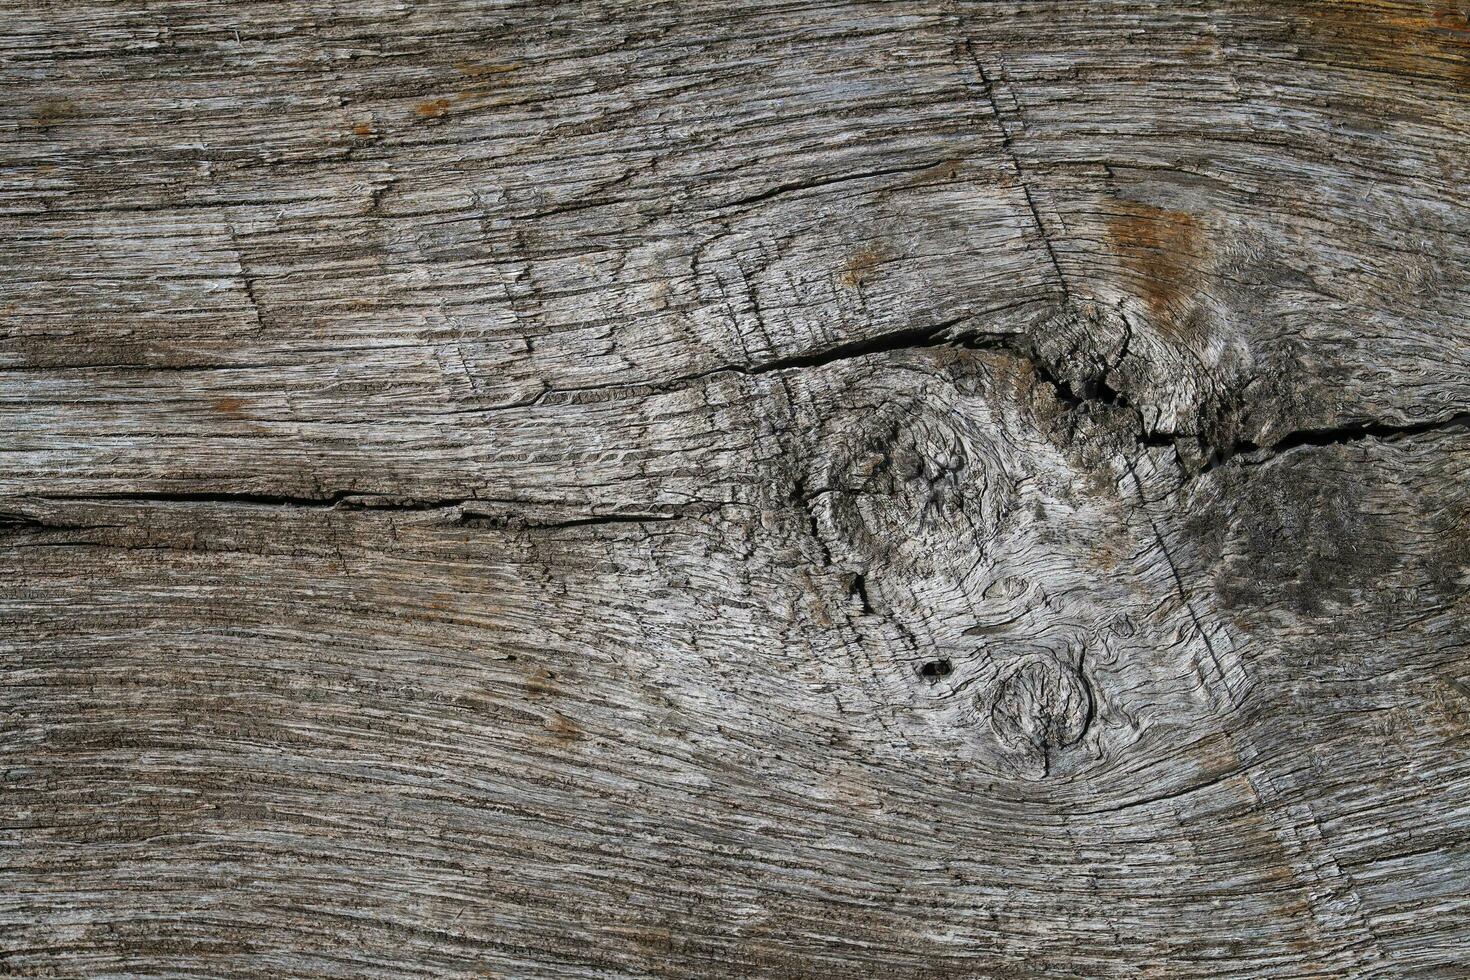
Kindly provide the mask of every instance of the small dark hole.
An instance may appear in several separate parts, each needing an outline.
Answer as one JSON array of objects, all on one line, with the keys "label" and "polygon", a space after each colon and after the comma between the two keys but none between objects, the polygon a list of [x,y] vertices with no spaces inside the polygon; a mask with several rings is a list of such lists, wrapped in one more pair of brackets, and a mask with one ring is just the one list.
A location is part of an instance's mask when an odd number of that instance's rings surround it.
[{"label": "small dark hole", "polygon": [[852,576],[849,583],[849,595],[859,601],[861,611],[865,614],[870,614],[874,611],[867,591],[865,576],[859,573]]},{"label": "small dark hole", "polygon": [[926,678],[934,678],[948,676],[952,671],[952,662],[948,659],[939,659],[924,663],[919,669],[919,673]]}]

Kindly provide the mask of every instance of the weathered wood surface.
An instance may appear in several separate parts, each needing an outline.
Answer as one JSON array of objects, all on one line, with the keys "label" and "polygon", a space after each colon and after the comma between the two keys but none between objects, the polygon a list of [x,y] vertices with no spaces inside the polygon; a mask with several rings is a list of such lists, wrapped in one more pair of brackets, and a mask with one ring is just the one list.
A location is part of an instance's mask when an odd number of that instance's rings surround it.
[{"label": "weathered wood surface", "polygon": [[5,2],[0,13],[0,554],[0,968],[18,975],[668,977],[1466,976],[1470,962],[1470,29],[1465,3],[507,3],[437,0],[310,4]]}]

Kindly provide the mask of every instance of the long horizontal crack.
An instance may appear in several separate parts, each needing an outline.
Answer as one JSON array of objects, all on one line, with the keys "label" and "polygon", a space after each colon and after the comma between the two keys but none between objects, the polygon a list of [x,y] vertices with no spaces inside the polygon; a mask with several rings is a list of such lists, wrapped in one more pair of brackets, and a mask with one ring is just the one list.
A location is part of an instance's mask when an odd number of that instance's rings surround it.
[{"label": "long horizontal crack", "polygon": [[495,515],[464,513],[459,523],[473,527],[486,527],[516,529],[555,529],[623,524],[641,524],[681,520],[691,515],[676,513],[622,513],[579,517],[557,520],[535,520],[516,515]]},{"label": "long horizontal crack", "polygon": [[784,184],[721,204],[714,210],[722,210],[760,203],[785,194],[856,181],[931,170],[944,165],[944,159],[903,166],[849,174],[843,174]]},{"label": "long horizontal crack", "polygon": [[[936,324],[906,329],[848,342],[808,354],[791,356],[744,367],[734,367],[730,369],[749,375],[756,375],[784,370],[807,367],[818,367],[842,361],[878,354],[943,346],[957,346],[965,342],[965,335],[952,335],[948,331],[972,318],[963,316]],[[1003,335],[974,335],[978,337]]]},{"label": "long horizontal crack", "polygon": [[[500,513],[472,509],[482,507],[527,505],[525,501],[508,501],[483,498],[421,498],[342,491],[317,495],[291,495],[245,492],[140,492],[75,495],[30,495],[26,499],[50,503],[181,503],[320,510],[388,512],[393,513],[448,511],[456,512],[457,522],[466,526],[532,529],[546,529],[680,520],[694,515],[682,511],[662,512],[622,512],[539,518],[509,511]],[[77,530],[79,526],[15,511],[0,512],[0,533],[22,531]]]},{"label": "long horizontal crack", "polygon": [[[87,503],[138,502],[225,504],[322,509],[332,509],[362,495],[341,491],[328,494],[310,495],[294,495],[251,492],[220,492],[212,491],[190,492],[156,491],[136,491],[93,494],[58,495],[34,495],[33,499],[51,502],[83,502]],[[428,510],[454,506],[465,501],[413,500],[402,503],[385,505],[385,509],[411,510]]]},{"label": "long horizontal crack", "polygon": [[[975,317],[966,315],[940,322],[841,343],[825,349],[748,365],[727,365],[665,381],[660,387],[668,387],[723,373],[736,373],[751,376],[787,370],[818,367],[880,354],[941,347],[1003,351],[1030,364],[1040,381],[1052,389],[1057,400],[1075,413],[1091,405],[1130,411],[1138,420],[1134,437],[1139,447],[1173,447],[1175,434],[1148,432],[1138,409],[1100,377],[1074,385],[1057,374],[1023,331],[995,332],[955,330]],[[559,519],[537,520],[510,512],[504,514],[464,511],[475,506],[527,506],[527,501],[480,498],[418,498],[358,491],[338,491],[307,495],[224,491],[141,491],[67,495],[29,495],[29,499],[51,502],[128,502],[191,503],[334,510],[367,510],[391,512],[458,510],[460,522],[473,526],[556,528],[678,520],[691,515],[684,512],[651,512],[580,515]],[[1405,425],[1371,421],[1290,432],[1267,446],[1242,439],[1210,454],[1206,463],[1194,472],[1195,478],[1254,452],[1265,454],[1246,463],[1255,466],[1297,448],[1341,445],[1368,439],[1393,440],[1436,431],[1470,428],[1470,412],[1461,412],[1446,418]],[[31,514],[0,512],[0,534],[25,530],[39,531],[63,527]]]},{"label": "long horizontal crack", "polygon": [[901,330],[842,343],[810,353],[785,357],[748,365],[728,364],[698,372],[671,378],[659,384],[659,388],[671,388],[717,375],[731,373],[752,376],[793,369],[819,367],[863,357],[906,350],[959,345],[960,338],[947,333],[954,327],[969,320],[971,316],[962,316],[940,323]]},{"label": "long horizontal crack", "polygon": [[[1058,375],[1025,332],[970,332],[954,329],[974,317],[963,316],[939,323],[902,330],[844,343],[809,353],[748,365],[730,365],[675,380],[684,382],[724,372],[757,375],[777,371],[823,366],[858,358],[906,350],[946,347],[1003,351],[1029,363],[1040,381],[1052,389],[1058,401],[1074,412],[1093,406],[1124,410],[1135,416],[1134,439],[1141,448],[1174,448],[1176,434],[1148,431],[1141,411],[1101,376],[1073,383]],[[1371,439],[1395,439],[1436,431],[1470,428],[1470,412],[1462,412],[1446,418],[1411,424],[1364,421],[1337,426],[1293,431],[1267,446],[1243,440],[1209,454],[1208,461],[1194,472],[1195,478],[1240,456],[1258,452],[1267,454],[1253,463],[1260,463],[1299,447],[1324,447]]]},{"label": "long horizontal crack", "polygon": [[1239,441],[1215,452],[1208,462],[1197,471],[1202,474],[1224,465],[1237,457],[1258,452],[1267,453],[1264,457],[1250,461],[1253,466],[1300,447],[1328,447],[1348,444],[1369,439],[1394,440],[1431,432],[1458,429],[1470,429],[1470,412],[1461,412],[1444,419],[1408,424],[1394,424],[1375,421],[1365,421],[1324,428],[1296,430],[1268,445],[1260,445],[1248,440]]}]

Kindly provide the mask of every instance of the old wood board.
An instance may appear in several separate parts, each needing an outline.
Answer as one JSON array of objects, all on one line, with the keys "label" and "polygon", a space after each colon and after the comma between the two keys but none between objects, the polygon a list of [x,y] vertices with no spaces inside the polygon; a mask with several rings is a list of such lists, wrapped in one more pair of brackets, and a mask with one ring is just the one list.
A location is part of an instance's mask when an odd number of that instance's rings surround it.
[{"label": "old wood board", "polygon": [[1470,974],[1470,10],[1465,2],[954,2],[361,0],[317,3],[2,0],[0,31],[0,972],[63,977],[1464,977]]}]

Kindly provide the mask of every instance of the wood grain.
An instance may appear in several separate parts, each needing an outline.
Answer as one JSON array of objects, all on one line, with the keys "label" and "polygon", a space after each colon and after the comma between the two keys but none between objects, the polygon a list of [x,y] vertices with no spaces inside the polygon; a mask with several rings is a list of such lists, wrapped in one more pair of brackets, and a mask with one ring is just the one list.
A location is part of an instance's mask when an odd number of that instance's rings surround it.
[{"label": "wood grain", "polygon": [[1470,7],[1441,2],[667,2],[62,3],[0,1],[0,844],[0,971],[22,976],[973,977],[1463,977],[1470,912]]}]

